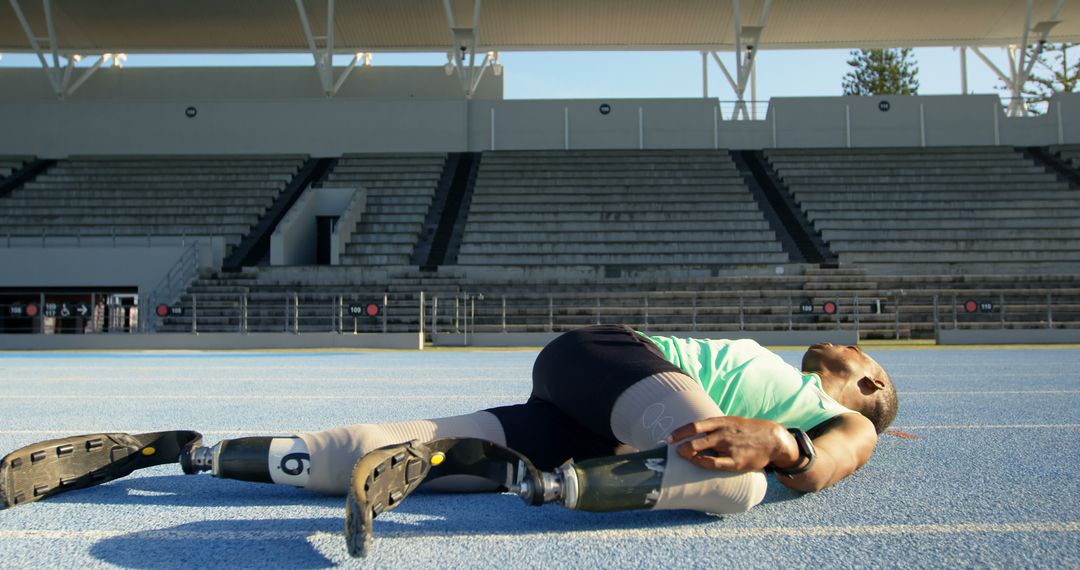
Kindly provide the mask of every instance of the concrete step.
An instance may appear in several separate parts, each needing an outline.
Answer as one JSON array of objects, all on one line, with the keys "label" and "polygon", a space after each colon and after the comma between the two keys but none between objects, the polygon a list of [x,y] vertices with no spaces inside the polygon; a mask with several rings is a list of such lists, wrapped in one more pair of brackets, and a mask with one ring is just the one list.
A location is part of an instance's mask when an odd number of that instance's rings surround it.
[{"label": "concrete step", "polygon": [[364,266],[372,266],[395,265],[407,264],[409,261],[409,256],[405,255],[376,255],[354,254],[343,254],[339,257],[341,265]]},{"label": "concrete step", "polygon": [[[517,233],[525,236],[542,235],[549,232],[560,233],[570,232],[613,233],[632,233],[644,237],[654,232],[673,231],[674,225],[670,218],[646,220],[615,220],[611,221],[585,220],[570,220],[558,221],[560,216],[551,216],[550,220],[510,221],[479,221],[471,216],[465,230],[466,239],[487,239],[480,237],[489,234],[503,235],[507,233]],[[756,220],[733,219],[715,220],[703,217],[696,220],[684,221],[677,225],[683,230],[695,233],[704,232],[742,232],[771,231],[769,224],[762,219]]]},{"label": "concrete step", "polygon": [[676,251],[682,254],[700,253],[725,255],[735,253],[752,253],[779,252],[783,250],[776,240],[724,242],[716,241],[692,242],[666,242],[650,239],[647,243],[640,240],[621,242],[610,240],[603,242],[575,242],[561,239],[557,241],[538,237],[536,242],[520,243],[481,243],[471,242],[463,243],[461,247],[461,255],[525,255],[530,256],[550,254],[611,255],[654,255],[669,251]]},{"label": "concrete step", "polygon": [[[760,211],[756,203],[750,200],[730,202],[712,202],[705,204],[689,202],[658,202],[654,203],[640,202],[610,202],[606,203],[592,202],[570,203],[527,203],[513,204],[491,203],[473,203],[470,207],[470,220],[474,214],[498,213],[508,218],[517,216],[548,213],[557,214],[589,214],[614,215],[643,214],[647,213],[677,215],[695,212],[723,212],[729,214],[752,212],[760,216]],[[521,211],[526,208],[532,211]]]},{"label": "concrete step", "polygon": [[[273,203],[273,197],[259,198],[247,198],[229,197],[209,203],[205,200],[182,198],[129,198],[123,198],[123,208],[148,209],[176,207],[193,207],[198,206],[216,209],[235,208],[263,211]],[[31,198],[26,194],[16,192],[11,198],[0,201],[0,208],[8,207],[14,209],[25,207],[53,209],[66,208],[92,208],[105,207],[114,197],[52,198]]]},{"label": "concrete step", "polygon": [[[827,242],[834,241],[916,240],[921,241],[956,240],[985,240],[1068,239],[1080,240],[1080,228],[1056,228],[1040,227],[1024,229],[1009,229],[1009,228],[993,227],[958,229],[935,229],[931,232],[921,231],[917,228],[891,229],[838,229],[821,231],[822,237]],[[1033,225],[1037,225],[1039,221],[1034,221]]]},{"label": "concrete step", "polygon": [[1048,173],[1044,167],[1028,163],[1012,165],[982,166],[971,166],[962,162],[948,165],[930,166],[924,168],[906,167],[868,167],[857,164],[845,164],[802,166],[783,167],[782,174],[786,177],[846,176],[903,176],[910,175],[929,176],[946,175],[957,176],[1003,174],[1031,174],[1044,175]]},{"label": "concrete step", "polygon": [[178,216],[158,216],[145,213],[140,215],[115,215],[111,216],[97,215],[50,215],[29,217],[0,215],[0,225],[30,224],[45,227],[67,226],[78,227],[87,227],[101,225],[193,225],[210,225],[215,224],[252,226],[258,219],[259,215],[204,215]]},{"label": "concrete step", "polygon": [[937,231],[944,230],[962,230],[966,229],[995,231],[999,229],[1071,229],[1075,227],[1071,217],[1067,215],[1057,219],[1038,217],[1041,212],[1025,217],[1019,216],[1015,218],[987,217],[955,218],[953,211],[941,216],[931,212],[906,212],[906,217],[900,217],[886,213],[876,212],[872,214],[847,213],[843,216],[836,215],[827,219],[815,219],[813,223],[815,228],[823,232],[831,230],[872,230],[908,232],[923,230]]},{"label": "concrete step", "polygon": [[944,188],[932,192],[918,191],[905,192],[885,191],[838,192],[822,188],[808,191],[802,189],[793,193],[797,200],[805,199],[818,201],[847,202],[874,202],[881,201],[912,202],[931,201],[984,202],[1012,201],[1019,199],[1069,201],[1080,204],[1080,192],[1072,190],[1040,190],[1036,189],[1019,192],[1015,191],[994,191],[982,190],[954,191]]},{"label": "concrete step", "polygon": [[948,252],[952,253],[994,251],[1024,252],[1059,251],[1074,251],[1080,254],[1080,242],[1067,238],[1060,239],[979,239],[957,240],[936,239],[910,240],[899,239],[893,240],[880,239],[866,240],[832,240],[829,245],[831,250],[836,253],[879,251],[883,253],[915,251],[924,252]]},{"label": "concrete step", "polygon": [[668,242],[675,243],[706,242],[775,241],[775,234],[769,230],[755,231],[697,231],[675,230],[668,228],[664,231],[636,232],[604,231],[570,231],[547,234],[541,231],[524,231],[521,227],[516,230],[494,232],[490,231],[484,232],[471,231],[467,228],[462,242],[476,245],[489,243],[498,244],[531,243],[546,241],[557,242],[598,243],[625,243],[646,241],[650,243]]},{"label": "concrete step", "polygon": [[655,205],[659,203],[702,203],[719,202],[726,203],[738,202],[753,203],[753,198],[747,190],[740,193],[690,192],[675,191],[659,193],[641,194],[595,193],[582,194],[565,192],[555,193],[541,190],[537,192],[527,193],[508,194],[489,192],[473,194],[472,205],[529,204],[558,205],[568,204],[573,205],[597,205],[622,204]]},{"label": "concrete step", "polygon": [[284,188],[286,182],[270,181],[248,181],[233,183],[217,181],[162,180],[139,182],[104,180],[88,182],[65,182],[43,178],[39,178],[33,182],[27,183],[24,188],[43,192],[52,191],[123,191],[139,193],[146,192],[177,192],[199,190],[217,190],[241,193],[275,192]]},{"label": "concrete step", "polygon": [[809,217],[817,226],[817,220],[860,219],[921,219],[964,220],[977,219],[990,220],[1028,218],[1063,219],[1074,218],[1080,214],[1080,207],[1063,207],[1057,204],[1051,203],[1034,207],[1027,207],[1003,205],[994,209],[986,208],[970,209],[958,208],[925,207],[925,204],[911,205],[894,203],[890,205],[875,204],[873,209],[862,208],[858,209],[831,209],[826,203],[816,207],[803,207]]},{"label": "concrete step", "polygon": [[670,253],[666,254],[632,253],[613,253],[609,252],[596,255],[574,254],[502,255],[480,254],[459,254],[458,263],[462,265],[492,265],[509,266],[526,265],[557,266],[576,266],[635,265],[646,266],[669,265],[711,265],[734,264],[781,264],[789,262],[787,254],[777,253],[695,254]]},{"label": "concrete step", "polygon": [[478,176],[477,183],[483,186],[577,186],[586,187],[592,185],[613,186],[611,185],[640,186],[695,185],[740,185],[741,178],[737,176],[722,177],[718,176],[693,176],[689,171],[679,176],[668,176],[660,177],[638,176],[634,173],[621,172],[621,175],[592,175],[582,173],[571,176],[510,176],[502,177]]},{"label": "concrete step", "polygon": [[866,175],[862,176],[848,175],[794,176],[783,173],[781,178],[790,185],[810,184],[821,185],[832,184],[859,185],[923,183],[939,184],[960,183],[970,184],[989,183],[1037,184],[1057,181],[1056,176],[1048,173],[1036,174],[979,174],[957,175],[929,175],[920,173],[897,175]]},{"label": "concrete step", "polygon": [[162,216],[167,215],[174,216],[231,215],[260,215],[262,209],[254,210],[249,207],[240,207],[228,205],[210,206],[178,206],[170,207],[149,205],[145,206],[114,206],[110,205],[91,207],[68,207],[64,206],[48,207],[13,205],[6,208],[4,202],[0,201],[0,215],[15,215],[32,223],[32,219],[41,216],[119,216],[144,215],[148,213]]},{"label": "concrete step", "polygon": [[411,256],[413,245],[412,243],[396,243],[374,242],[369,243],[353,242],[346,246],[345,254],[352,256],[355,255],[386,255]]},{"label": "concrete step", "polygon": [[598,223],[626,223],[647,222],[688,223],[698,221],[731,222],[755,222],[764,220],[760,212],[748,208],[736,211],[720,210],[715,212],[698,210],[694,211],[626,211],[622,212],[612,211],[601,212],[584,210],[557,212],[548,211],[518,212],[496,211],[470,211],[468,218],[468,225],[480,222],[506,223],[511,222],[550,222],[573,223],[585,222]]},{"label": "concrete step", "polygon": [[995,191],[1020,193],[1039,190],[1069,190],[1069,185],[1064,182],[1048,181],[1035,183],[995,182],[971,183],[956,182],[948,183],[908,183],[846,184],[842,183],[824,184],[805,184],[789,185],[793,193],[806,192],[902,192],[966,192]]},{"label": "concrete step", "polygon": [[501,182],[497,184],[491,181],[478,181],[475,190],[474,198],[493,194],[500,195],[531,195],[540,192],[546,195],[590,195],[605,196],[609,195],[624,196],[634,196],[639,195],[655,199],[659,196],[666,196],[670,194],[730,194],[749,195],[749,191],[743,181],[726,184],[671,184],[660,187],[653,185],[583,185],[571,186],[567,185],[547,186],[538,189],[537,185],[517,185],[515,181]]},{"label": "concrete step", "polygon": [[135,183],[149,183],[177,181],[224,183],[245,183],[256,184],[268,182],[280,183],[290,181],[294,173],[268,172],[233,172],[207,173],[201,169],[156,171],[141,174],[124,171],[88,171],[79,173],[71,172],[59,172],[54,169],[47,172],[40,180],[56,183],[84,183],[109,182],[130,184]]},{"label": "concrete step", "polygon": [[845,252],[839,255],[841,261],[852,263],[949,263],[953,264],[1029,262],[1064,262],[1073,263],[1080,262],[1080,250],[1074,249],[1058,251],[1017,251],[1006,249],[997,251],[925,251],[921,250],[901,252],[859,251]]}]

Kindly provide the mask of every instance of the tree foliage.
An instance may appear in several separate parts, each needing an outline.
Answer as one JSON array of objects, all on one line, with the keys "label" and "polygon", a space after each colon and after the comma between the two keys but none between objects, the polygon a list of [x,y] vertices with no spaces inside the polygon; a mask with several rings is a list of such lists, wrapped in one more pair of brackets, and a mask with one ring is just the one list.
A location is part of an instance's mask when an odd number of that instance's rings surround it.
[{"label": "tree foliage", "polygon": [[[1060,44],[1046,44],[1040,54],[1036,46],[1030,46],[1027,51],[1025,61],[1035,60],[1031,74],[1021,90],[1021,95],[1030,114],[1038,114],[1045,109],[1050,98],[1057,93],[1075,93],[1080,84],[1080,45],[1072,43],[1062,43]],[[1009,87],[1004,81],[999,89],[1009,92]]]},{"label": "tree foliage", "polygon": [[917,79],[918,69],[910,48],[899,49],[877,49],[851,51],[851,57],[846,63],[852,68],[843,78],[843,90],[845,95],[916,95],[920,84]]}]

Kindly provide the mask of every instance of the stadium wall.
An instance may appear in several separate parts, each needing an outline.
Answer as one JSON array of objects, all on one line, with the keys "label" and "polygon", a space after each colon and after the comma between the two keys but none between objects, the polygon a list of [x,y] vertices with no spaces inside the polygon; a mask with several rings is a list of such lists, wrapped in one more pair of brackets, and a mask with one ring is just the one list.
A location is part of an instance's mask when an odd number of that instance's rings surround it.
[{"label": "stadium wall", "polygon": [[704,98],[643,99],[502,100],[502,78],[487,74],[475,99],[464,100],[456,77],[447,77],[440,67],[397,72],[390,68],[363,68],[334,99],[321,96],[312,69],[141,69],[103,70],[70,98],[60,101],[51,95],[40,69],[0,69],[0,124],[19,135],[0,138],[0,153],[59,158],[75,155],[128,154],[302,154],[329,157],[351,152],[436,152],[559,149],[767,148],[998,145],[1020,146],[1080,143],[1080,94],[1055,95],[1045,116],[1025,118],[1005,118],[997,95],[773,98],[763,121],[730,121],[730,104]]},{"label": "stadium wall", "polygon": [[[177,245],[172,246],[162,245],[150,246],[14,247],[0,248],[0,287],[48,288],[77,286],[89,288],[118,286],[137,287],[140,294],[151,294],[191,245]],[[202,268],[219,267],[224,244],[198,244],[197,266]]]}]

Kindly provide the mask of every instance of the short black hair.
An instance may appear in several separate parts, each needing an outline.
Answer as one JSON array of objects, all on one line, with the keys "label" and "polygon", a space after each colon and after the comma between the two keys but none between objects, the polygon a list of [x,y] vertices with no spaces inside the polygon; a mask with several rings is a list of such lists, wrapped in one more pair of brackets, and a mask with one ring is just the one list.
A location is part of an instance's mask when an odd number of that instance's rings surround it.
[{"label": "short black hair", "polygon": [[873,423],[878,434],[882,433],[891,425],[895,418],[898,410],[898,399],[895,387],[889,375],[882,369],[883,377],[881,378],[885,384],[885,388],[878,391],[875,403],[872,409],[863,411],[863,415],[867,417]]}]

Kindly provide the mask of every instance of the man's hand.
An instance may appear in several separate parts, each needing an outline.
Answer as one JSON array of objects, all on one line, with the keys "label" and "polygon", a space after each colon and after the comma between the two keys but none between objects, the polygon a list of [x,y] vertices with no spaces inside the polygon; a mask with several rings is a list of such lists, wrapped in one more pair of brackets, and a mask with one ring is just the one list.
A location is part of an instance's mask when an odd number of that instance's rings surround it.
[{"label": "man's hand", "polygon": [[782,468],[792,468],[801,461],[797,443],[781,424],[771,421],[728,416],[720,416],[696,421],[674,430],[668,438],[668,443],[675,443],[700,434],[706,434],[681,444],[676,448],[679,455],[702,468],[741,472],[761,470],[770,464]]}]

